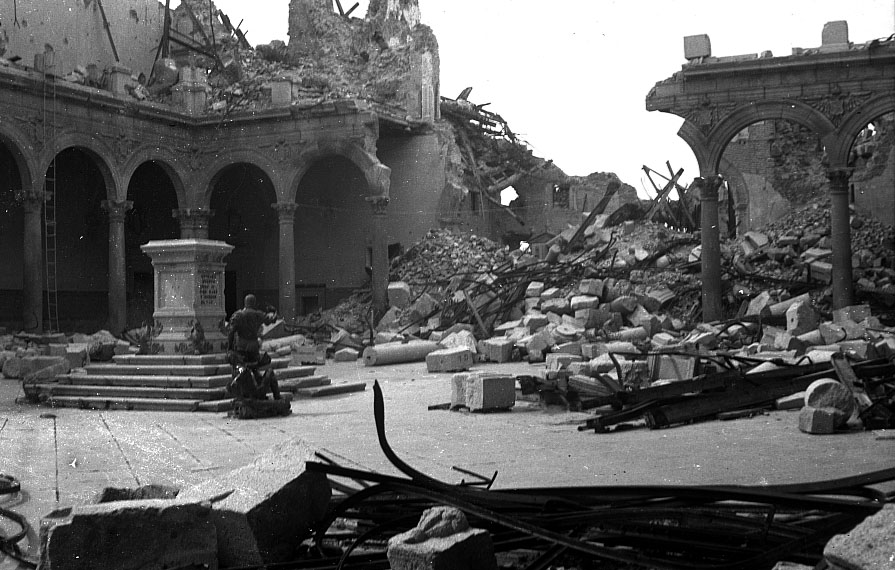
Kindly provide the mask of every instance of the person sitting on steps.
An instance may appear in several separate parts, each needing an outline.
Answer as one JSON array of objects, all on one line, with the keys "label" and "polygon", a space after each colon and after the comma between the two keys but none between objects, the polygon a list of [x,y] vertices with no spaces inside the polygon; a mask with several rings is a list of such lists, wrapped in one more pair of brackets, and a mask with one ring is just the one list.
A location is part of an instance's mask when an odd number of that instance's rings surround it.
[{"label": "person sitting on steps", "polygon": [[281,398],[277,382],[273,374],[270,370],[262,378],[258,378],[257,366],[263,366],[271,362],[266,352],[262,358],[260,350],[261,346],[260,334],[263,325],[271,324],[277,320],[278,316],[275,309],[269,307],[267,312],[257,309],[257,298],[252,293],[245,296],[243,308],[234,312],[229,321],[228,346],[228,354],[231,365],[235,368],[237,363],[251,364],[254,368],[253,373],[257,387],[256,398],[265,399],[268,387],[276,400]]}]

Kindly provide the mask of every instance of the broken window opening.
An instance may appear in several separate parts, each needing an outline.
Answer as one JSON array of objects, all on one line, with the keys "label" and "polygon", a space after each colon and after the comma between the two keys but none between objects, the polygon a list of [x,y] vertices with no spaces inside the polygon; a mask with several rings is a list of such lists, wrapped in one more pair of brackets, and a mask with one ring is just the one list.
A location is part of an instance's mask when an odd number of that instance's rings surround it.
[{"label": "broken window opening", "polygon": [[552,202],[552,206],[555,208],[561,208],[568,209],[570,206],[570,187],[567,185],[553,185]]},{"label": "broken window opening", "polygon": [[500,203],[505,206],[509,206],[513,200],[519,198],[518,192],[511,186],[510,186],[500,192]]}]

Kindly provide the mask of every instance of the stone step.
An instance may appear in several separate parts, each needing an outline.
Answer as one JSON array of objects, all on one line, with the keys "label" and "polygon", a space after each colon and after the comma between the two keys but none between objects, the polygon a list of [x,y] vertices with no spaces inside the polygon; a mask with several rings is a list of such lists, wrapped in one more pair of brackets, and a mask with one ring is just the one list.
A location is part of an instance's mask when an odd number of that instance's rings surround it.
[{"label": "stone step", "polygon": [[164,366],[227,364],[226,354],[220,354],[192,355],[134,355],[130,354],[113,356],[113,362],[116,364],[127,365],[141,365]]},{"label": "stone step", "polygon": [[230,373],[207,376],[173,376],[97,374],[74,372],[68,374],[57,376],[56,380],[61,385],[79,385],[134,387],[151,387],[175,389],[213,389],[227,386],[231,379]]},{"label": "stone step", "polygon": [[87,373],[93,375],[107,375],[122,376],[127,375],[150,376],[186,376],[199,377],[226,374],[230,374],[230,365],[225,364],[195,365],[145,365],[91,364],[83,368]]},{"label": "stone step", "polygon": [[[217,364],[91,364],[84,368],[86,373],[95,375],[106,374],[119,376],[126,375],[155,376],[209,376],[225,374],[230,374],[231,366],[225,362]],[[313,374],[316,368],[312,366],[290,366],[291,360],[287,358],[274,358],[271,362],[271,367],[278,371],[285,369],[296,368],[288,374],[297,376]]]},{"label": "stone step", "polygon": [[37,390],[42,394],[50,398],[61,397],[78,397],[127,398],[156,399],[200,400],[204,401],[221,399],[227,396],[226,388],[182,388],[160,387],[129,386],[86,385],[42,384],[37,386]]}]

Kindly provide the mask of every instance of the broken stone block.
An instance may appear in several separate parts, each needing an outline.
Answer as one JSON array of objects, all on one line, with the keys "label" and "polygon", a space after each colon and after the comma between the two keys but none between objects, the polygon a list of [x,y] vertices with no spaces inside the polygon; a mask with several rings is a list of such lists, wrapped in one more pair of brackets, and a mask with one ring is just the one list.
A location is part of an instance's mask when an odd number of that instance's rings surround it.
[{"label": "broken stone block", "polygon": [[286,561],[292,558],[295,546],[309,534],[309,529],[323,518],[329,504],[331,490],[326,474],[306,471],[306,461],[316,461],[314,448],[298,437],[277,445],[264,452],[248,465],[222,474],[180,492],[177,500],[192,501],[204,501],[232,490],[231,494],[213,504],[212,519],[218,534],[218,563],[221,567],[244,566]]},{"label": "broken stone block", "polygon": [[891,569],[895,564],[895,508],[895,504],[888,503],[883,505],[880,511],[868,517],[854,528],[846,533],[833,536],[826,545],[823,553],[825,559],[837,568],[858,569]]},{"label": "broken stone block", "polygon": [[500,363],[512,361],[513,350],[515,346],[515,340],[505,337],[498,337],[485,340],[483,344],[485,355],[488,361]]},{"label": "broken stone block", "polygon": [[466,407],[466,388],[468,380],[473,376],[479,374],[478,372],[463,372],[452,375],[451,385],[452,389],[451,398],[451,408]]},{"label": "broken stone block", "polygon": [[805,405],[811,407],[837,410],[835,427],[842,427],[855,411],[856,407],[853,394],[846,386],[831,378],[822,378],[811,383],[805,392]]},{"label": "broken stone block", "polygon": [[561,296],[561,292],[559,288],[555,287],[551,287],[543,290],[540,296],[542,300],[553,299],[559,298]]},{"label": "broken stone block", "polygon": [[355,362],[359,357],[359,351],[351,348],[344,348],[335,352],[333,356],[334,361],[339,362]]},{"label": "broken stone block", "polygon": [[34,371],[26,375],[23,379],[23,383],[30,384],[48,382],[52,382],[56,381],[56,377],[61,375],[66,374],[70,371],[70,366],[67,360],[62,360],[64,361]]},{"label": "broken stone block", "polygon": [[610,311],[626,316],[634,312],[639,305],[639,303],[636,297],[626,295],[614,299],[609,305]]},{"label": "broken stone block", "polygon": [[529,298],[534,297],[540,297],[543,292],[545,288],[545,283],[537,281],[533,281],[527,286],[525,296]]},{"label": "broken stone block", "polygon": [[424,512],[416,528],[394,536],[388,540],[387,556],[391,570],[494,570],[498,568],[490,535],[485,529],[471,529],[463,512],[453,507],[440,506],[431,508]]},{"label": "broken stone block", "polygon": [[794,297],[777,303],[770,306],[771,315],[776,316],[784,316],[789,307],[796,303],[800,302],[811,303],[810,295],[806,292],[805,294]]},{"label": "broken stone block", "polygon": [[194,500],[157,500],[122,501],[90,505],[80,505],[55,511],[42,520],[40,533],[41,551],[40,567],[49,570],[89,570],[97,568],[180,568],[193,567],[217,569],[219,543],[209,506]]},{"label": "broken stone block", "polygon": [[66,373],[71,369],[68,361],[65,357],[57,356],[26,356],[22,357],[9,358],[4,362],[2,370],[3,375],[7,378],[18,378],[22,379],[33,374],[39,370],[45,368],[58,364],[64,371],[60,373]]},{"label": "broken stone block", "polygon": [[396,307],[390,307],[377,324],[376,331],[387,331],[399,322],[400,310]]},{"label": "broken stone block", "polygon": [[833,310],[833,322],[841,325],[844,321],[848,320],[859,323],[871,317],[871,311],[870,306],[865,304],[866,305],[853,305]]},{"label": "broken stone block", "polygon": [[816,408],[809,406],[804,406],[800,411],[798,427],[801,431],[811,434],[830,434],[835,432],[836,426],[837,410],[830,408]]},{"label": "broken stone block", "polygon": [[819,324],[820,318],[818,314],[810,304],[803,302],[797,302],[790,306],[786,312],[787,332],[795,336],[803,334],[817,328]]},{"label": "broken stone block", "polygon": [[469,369],[473,363],[473,354],[467,347],[456,347],[437,350],[426,355],[426,361],[427,371],[431,373],[438,372],[455,372]]},{"label": "broken stone block", "polygon": [[809,264],[809,276],[811,280],[827,284],[832,283],[832,271],[833,267],[832,263],[819,261],[815,261]]},{"label": "broken stone block", "polygon": [[565,368],[573,362],[578,362],[582,361],[582,357],[580,355],[552,352],[554,353],[547,354],[545,359],[546,365],[548,370]]},{"label": "broken stone block", "polygon": [[410,305],[412,298],[412,294],[410,286],[405,282],[399,281],[397,282],[389,282],[387,290],[388,300],[390,307],[404,308]]},{"label": "broken stone block", "polygon": [[770,307],[770,293],[765,290],[750,301],[746,312],[746,316],[751,316],[755,315],[766,316],[771,314]]},{"label": "broken stone block", "polygon": [[600,305],[600,307],[592,309],[583,309],[575,311],[575,318],[581,321],[586,328],[600,328],[605,322],[611,318],[611,314],[607,306]]},{"label": "broken stone block", "polygon": [[571,297],[570,306],[573,311],[576,311],[584,309],[595,309],[599,307],[600,303],[600,298],[596,296],[586,295],[579,295]]},{"label": "broken stone block", "polygon": [[443,337],[439,343],[442,347],[447,348],[463,347],[469,350],[473,355],[477,353],[476,339],[472,332],[467,330],[460,330]]},{"label": "broken stone block", "polygon": [[540,313],[527,313],[522,320],[523,325],[533,332],[545,327],[550,322],[545,315]]},{"label": "broken stone block", "polygon": [[847,334],[843,326],[839,324],[828,322],[819,324],[818,329],[825,344],[834,344],[846,340]]},{"label": "broken stone block", "polygon": [[599,279],[584,279],[579,282],[579,291],[582,295],[602,297],[604,293],[604,282]]},{"label": "broken stone block", "polygon": [[470,411],[477,412],[482,411],[505,410],[511,408],[515,405],[515,379],[512,375],[492,374],[472,374],[466,381],[466,386],[464,391],[465,405]]},{"label": "broken stone block", "polygon": [[798,336],[798,340],[805,344],[807,346],[811,346],[820,345],[825,343],[820,329],[816,329]]},{"label": "broken stone block", "polygon": [[569,300],[561,297],[559,298],[552,298],[546,299],[541,301],[540,310],[544,313],[554,313],[558,315],[571,314],[571,310]]}]

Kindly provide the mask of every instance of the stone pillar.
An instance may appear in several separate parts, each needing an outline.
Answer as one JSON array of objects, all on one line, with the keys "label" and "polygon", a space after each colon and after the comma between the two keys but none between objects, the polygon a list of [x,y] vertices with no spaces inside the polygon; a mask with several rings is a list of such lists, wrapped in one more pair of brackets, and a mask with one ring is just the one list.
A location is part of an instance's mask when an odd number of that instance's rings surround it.
[{"label": "stone pillar", "polygon": [[172,217],[178,220],[180,227],[180,237],[183,239],[207,239],[209,231],[209,220],[214,214],[214,210],[185,208],[172,210]]},{"label": "stone pillar", "polygon": [[142,251],[151,257],[154,269],[154,318],[157,324],[157,335],[150,343],[158,353],[169,355],[188,355],[226,352],[224,293],[224,258],[235,248],[225,242],[197,239],[151,241],[141,247]]},{"label": "stone pillar", "polygon": [[387,239],[385,227],[387,210],[389,198],[380,196],[366,198],[373,210],[372,259],[372,286],[373,304],[377,317],[383,315],[388,308],[387,297],[389,264],[387,246]]},{"label": "stone pillar", "polygon": [[827,176],[830,184],[831,206],[832,266],[833,305],[835,309],[851,305],[853,301],[853,284],[848,183],[851,173],[850,168],[828,169]]},{"label": "stone pillar", "polygon": [[294,216],[298,205],[294,203],[276,203],[271,206],[277,212],[279,225],[279,286],[278,309],[280,315],[289,323],[296,318],[295,255]]},{"label": "stone pillar", "polygon": [[702,248],[701,257],[702,279],[702,310],[704,323],[722,319],[720,240],[718,206],[718,191],[723,182],[723,178],[718,174],[707,179],[697,178],[693,182],[699,188],[701,197],[701,232]]},{"label": "stone pillar", "polygon": [[43,300],[43,277],[42,210],[43,193],[30,192],[22,197],[22,203],[24,211],[23,260],[23,297],[22,301],[23,321],[23,327],[26,332],[43,332]]},{"label": "stone pillar", "polygon": [[124,225],[126,213],[133,207],[133,201],[124,201],[116,202],[105,199],[102,203],[103,209],[107,212],[109,220],[109,316],[108,320],[110,331],[117,334],[124,330],[126,325],[126,271],[125,248],[125,230]]}]

